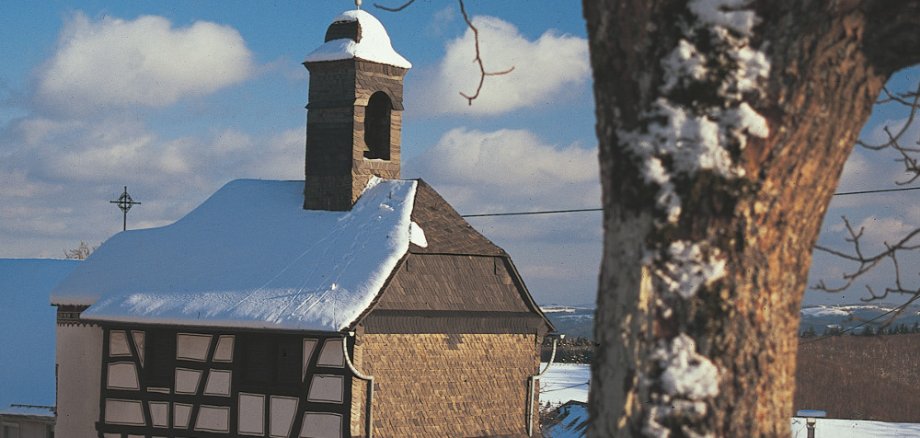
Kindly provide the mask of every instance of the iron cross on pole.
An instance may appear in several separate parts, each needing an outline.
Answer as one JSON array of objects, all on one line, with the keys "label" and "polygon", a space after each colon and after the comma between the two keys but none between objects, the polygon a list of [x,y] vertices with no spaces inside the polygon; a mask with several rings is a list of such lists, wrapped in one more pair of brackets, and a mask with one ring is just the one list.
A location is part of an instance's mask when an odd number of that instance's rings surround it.
[{"label": "iron cross on pole", "polygon": [[126,229],[126,217],[128,212],[133,205],[140,205],[141,202],[134,201],[127,191],[127,187],[124,185],[124,191],[117,200],[109,201],[111,203],[116,204],[122,210],[123,214],[123,231],[127,230]]}]

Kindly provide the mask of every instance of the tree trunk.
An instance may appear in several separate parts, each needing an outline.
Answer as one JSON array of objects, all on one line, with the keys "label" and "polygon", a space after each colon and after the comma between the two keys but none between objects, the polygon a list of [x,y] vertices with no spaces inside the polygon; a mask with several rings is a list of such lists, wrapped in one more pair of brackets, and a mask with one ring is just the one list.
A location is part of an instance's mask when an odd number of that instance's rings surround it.
[{"label": "tree trunk", "polygon": [[882,86],[893,71],[920,61],[920,1],[716,0],[584,0],[593,70],[603,193],[605,239],[594,333],[600,346],[592,368],[590,436],[789,436],[797,343],[798,314],[816,237],[843,166]]}]

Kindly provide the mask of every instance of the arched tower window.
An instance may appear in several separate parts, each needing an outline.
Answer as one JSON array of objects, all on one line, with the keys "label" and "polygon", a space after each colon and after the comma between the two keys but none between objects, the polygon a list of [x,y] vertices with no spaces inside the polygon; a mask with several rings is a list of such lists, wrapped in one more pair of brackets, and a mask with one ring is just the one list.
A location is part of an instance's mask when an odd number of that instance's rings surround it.
[{"label": "arched tower window", "polygon": [[390,160],[390,136],[391,114],[392,105],[389,97],[383,92],[376,92],[369,99],[365,114],[364,139],[367,148],[364,153],[365,158],[372,159],[377,159]]}]

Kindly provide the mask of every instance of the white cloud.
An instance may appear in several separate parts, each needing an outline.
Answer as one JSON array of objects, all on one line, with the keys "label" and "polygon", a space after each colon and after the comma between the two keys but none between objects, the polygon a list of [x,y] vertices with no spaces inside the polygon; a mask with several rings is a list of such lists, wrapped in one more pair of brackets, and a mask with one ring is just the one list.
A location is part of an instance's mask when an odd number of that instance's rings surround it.
[{"label": "white cloud", "polygon": [[188,95],[203,95],[245,80],[253,72],[252,55],[240,34],[233,28],[199,20],[188,27],[176,28],[164,17],[144,16],[131,21],[107,17],[95,22],[77,12],[66,25],[60,36],[56,52],[39,73],[37,96],[41,101],[70,113],[84,113],[95,108],[133,106],[164,107]]},{"label": "white cloud", "polygon": [[469,213],[484,211],[495,211],[597,207],[601,204],[596,150],[571,145],[559,148],[544,143],[531,132],[523,130],[503,130],[487,132],[457,128],[445,133],[437,144],[409,163],[407,174],[422,177],[435,183],[461,211]]},{"label": "white cloud", "polygon": [[908,223],[899,218],[870,216],[854,227],[858,231],[861,227],[864,231],[860,241],[862,248],[880,252],[885,249],[885,244],[894,244],[904,238],[908,233],[917,227]]},{"label": "white cloud", "polygon": [[258,137],[233,129],[217,130],[199,135],[165,139],[131,114],[101,114],[82,120],[56,122],[37,115],[12,121],[0,133],[0,242],[16,242],[0,246],[0,257],[44,256],[61,257],[61,249],[75,246],[81,240],[97,244],[121,229],[121,213],[107,201],[116,198],[126,183],[134,198],[144,203],[129,213],[129,228],[165,225],[178,219],[199,204],[224,183],[236,178],[298,179],[303,178],[304,129],[292,129]]},{"label": "white cloud", "polygon": [[426,112],[444,113],[495,114],[554,101],[572,86],[581,84],[589,79],[590,71],[587,41],[581,38],[549,31],[534,41],[527,40],[514,25],[494,17],[480,16],[472,19],[479,30],[481,54],[487,71],[502,71],[514,66],[514,71],[507,75],[487,77],[480,94],[471,107],[459,93],[474,94],[480,78],[479,66],[473,62],[475,55],[473,32],[468,29],[462,37],[452,40],[447,44],[445,57],[431,76],[425,80],[420,95],[427,97],[420,104]]}]

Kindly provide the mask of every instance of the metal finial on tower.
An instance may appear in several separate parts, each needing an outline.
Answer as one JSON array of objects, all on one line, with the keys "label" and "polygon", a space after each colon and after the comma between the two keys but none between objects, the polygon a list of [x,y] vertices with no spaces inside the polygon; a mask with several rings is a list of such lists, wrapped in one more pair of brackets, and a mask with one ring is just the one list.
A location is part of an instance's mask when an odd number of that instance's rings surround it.
[{"label": "metal finial on tower", "polygon": [[356,9],[360,9],[362,4],[362,0],[355,0],[355,3]]}]

